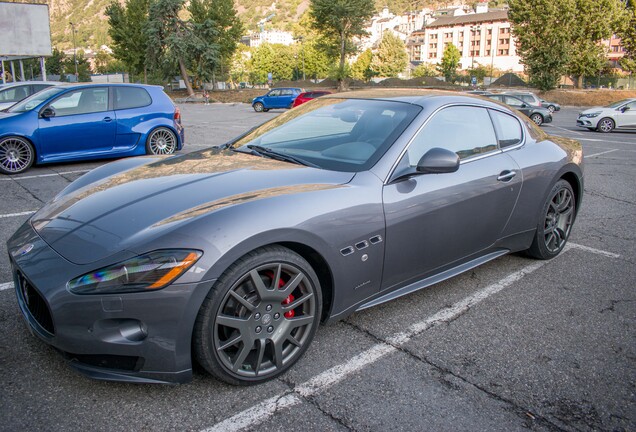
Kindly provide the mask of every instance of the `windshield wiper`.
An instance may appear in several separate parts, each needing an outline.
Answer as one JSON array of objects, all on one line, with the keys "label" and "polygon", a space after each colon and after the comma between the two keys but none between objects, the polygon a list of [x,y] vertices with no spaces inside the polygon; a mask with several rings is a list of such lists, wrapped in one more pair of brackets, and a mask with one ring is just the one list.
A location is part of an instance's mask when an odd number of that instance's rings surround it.
[{"label": "windshield wiper", "polygon": [[256,145],[248,145],[246,146],[256,154],[278,160],[290,162],[298,164],[315,168],[320,168],[314,164],[299,158],[286,154],[278,152],[269,148]]}]

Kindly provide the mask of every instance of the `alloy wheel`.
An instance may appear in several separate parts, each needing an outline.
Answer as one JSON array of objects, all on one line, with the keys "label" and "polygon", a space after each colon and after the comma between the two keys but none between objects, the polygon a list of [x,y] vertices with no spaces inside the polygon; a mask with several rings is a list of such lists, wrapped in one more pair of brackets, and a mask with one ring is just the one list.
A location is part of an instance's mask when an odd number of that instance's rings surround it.
[{"label": "alloy wheel", "polygon": [[148,139],[148,148],[151,154],[158,155],[163,155],[172,154],[176,151],[177,141],[173,132],[165,128],[158,128],[152,132]]},{"label": "alloy wheel", "polygon": [[603,118],[598,124],[598,129],[602,132],[606,133],[611,132],[614,128],[614,123],[612,119],[608,118]]},{"label": "alloy wheel", "polygon": [[539,114],[534,114],[531,116],[531,120],[537,125],[540,126],[543,122],[543,117]]},{"label": "alloy wheel", "polygon": [[0,141],[0,171],[9,174],[16,174],[24,171],[30,167],[34,160],[34,154],[32,146],[23,139],[15,137],[10,137]]},{"label": "alloy wheel", "polygon": [[574,218],[574,198],[570,190],[564,187],[557,190],[550,202],[545,217],[545,221],[543,234],[546,248],[551,253],[557,253],[563,248],[569,236]]},{"label": "alloy wheel", "polygon": [[232,286],[223,299],[214,321],[213,338],[214,346],[220,362],[227,371],[243,377],[264,377],[275,374],[296,360],[305,345],[311,341],[317,310],[316,295],[307,275],[296,267],[286,263],[277,262],[259,266],[246,273]]}]

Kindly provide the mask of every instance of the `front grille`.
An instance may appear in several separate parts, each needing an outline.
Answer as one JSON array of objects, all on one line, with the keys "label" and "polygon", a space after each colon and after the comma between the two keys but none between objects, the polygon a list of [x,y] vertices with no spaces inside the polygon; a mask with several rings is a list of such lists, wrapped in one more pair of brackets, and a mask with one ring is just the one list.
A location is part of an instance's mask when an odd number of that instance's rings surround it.
[{"label": "front grille", "polygon": [[52,335],[54,335],[55,331],[51,314],[48,307],[47,303],[41,295],[24,276],[21,272],[18,272],[18,284],[16,287],[19,296],[33,319],[45,330]]}]

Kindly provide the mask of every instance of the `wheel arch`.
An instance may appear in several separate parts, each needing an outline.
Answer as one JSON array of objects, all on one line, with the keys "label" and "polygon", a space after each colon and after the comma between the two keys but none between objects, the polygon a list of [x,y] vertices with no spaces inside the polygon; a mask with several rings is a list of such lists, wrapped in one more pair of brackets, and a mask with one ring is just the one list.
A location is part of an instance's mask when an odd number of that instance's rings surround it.
[{"label": "wheel arch", "polygon": [[568,182],[572,188],[575,196],[575,200],[576,204],[575,212],[577,215],[581,207],[582,199],[583,185],[580,177],[572,171],[567,171],[560,176],[560,178]]}]

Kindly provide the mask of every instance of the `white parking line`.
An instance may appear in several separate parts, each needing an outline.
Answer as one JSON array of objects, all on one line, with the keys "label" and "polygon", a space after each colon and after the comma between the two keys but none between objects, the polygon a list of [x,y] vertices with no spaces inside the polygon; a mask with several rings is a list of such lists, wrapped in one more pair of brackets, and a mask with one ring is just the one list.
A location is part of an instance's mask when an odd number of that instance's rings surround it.
[{"label": "white parking line", "polygon": [[3,218],[17,217],[20,216],[30,215],[36,212],[35,210],[33,211],[28,211],[17,213],[4,214],[0,214],[0,219]]},{"label": "white parking line", "polygon": [[0,284],[0,291],[2,291],[12,289],[14,288],[14,283],[12,282],[6,282],[8,283],[4,283]]},{"label": "white parking line", "polygon": [[91,170],[78,170],[76,171],[59,172],[48,174],[37,175],[27,176],[20,176],[6,177],[0,178],[0,181],[5,181],[18,180],[29,179],[49,177],[55,176],[59,176],[71,174],[75,174],[86,173]]},{"label": "white parking line", "polygon": [[589,155],[585,155],[586,160],[587,159],[610,153],[617,151],[619,150],[617,149],[612,149],[610,150],[593,154]]},{"label": "white parking line", "polygon": [[[260,424],[272,417],[278,410],[300,404],[304,401],[298,396],[309,397],[336,384],[352,374],[373,363],[391,353],[398,351],[399,347],[418,335],[440,324],[451,321],[472,307],[518,281],[527,275],[546,265],[550,261],[539,261],[531,264],[491,285],[480,290],[449,307],[443,309],[427,319],[412,325],[405,331],[394,335],[387,339],[388,343],[379,343],[349,360],[326,371],[295,387],[292,393],[284,394],[270,398],[202,431],[207,432],[237,432]],[[612,258],[619,258],[617,254],[585,246],[569,243],[564,252],[570,249],[578,249]]]},{"label": "white parking line", "polygon": [[576,139],[582,141],[598,142],[607,143],[621,144],[636,145],[636,143],[632,142],[624,141],[620,141],[604,139],[581,138],[580,138],[577,137]]}]

